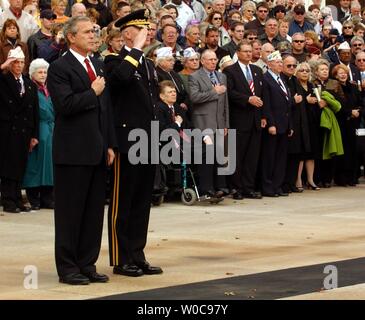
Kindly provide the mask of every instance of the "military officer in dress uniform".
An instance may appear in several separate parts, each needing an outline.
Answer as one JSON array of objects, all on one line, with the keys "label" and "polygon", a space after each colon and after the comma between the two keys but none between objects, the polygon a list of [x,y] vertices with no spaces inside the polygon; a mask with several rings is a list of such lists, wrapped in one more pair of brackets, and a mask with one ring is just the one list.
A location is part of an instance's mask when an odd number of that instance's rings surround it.
[{"label": "military officer in dress uniform", "polygon": [[12,213],[29,212],[30,208],[23,205],[21,193],[21,184],[26,166],[28,155],[38,143],[38,138],[39,114],[37,88],[30,80],[22,75],[25,57],[23,52],[19,46],[9,52],[7,61],[1,65],[1,70],[9,70],[6,74],[0,73],[0,169],[2,202],[4,211]]},{"label": "military officer in dress uniform", "polygon": [[[118,151],[114,167],[114,186],[111,197],[111,203],[109,209],[109,239],[110,261],[114,273],[129,276],[140,276],[144,274],[157,274],[162,273],[162,269],[158,267],[152,267],[146,260],[144,253],[144,248],[146,244],[155,169],[148,158],[148,164],[133,164],[129,161],[128,154],[134,142],[128,140],[129,133],[134,129],[142,129],[150,136],[151,121],[156,119],[156,107],[158,96],[158,78],[152,62],[144,57],[142,48],[149,44],[148,29],[148,10],[138,10],[116,21],[115,26],[120,28],[125,45],[119,55],[110,55],[105,58],[105,62],[107,74],[107,84],[110,90],[113,102],[116,131],[118,143]],[[145,147],[149,149],[150,143]]]}]

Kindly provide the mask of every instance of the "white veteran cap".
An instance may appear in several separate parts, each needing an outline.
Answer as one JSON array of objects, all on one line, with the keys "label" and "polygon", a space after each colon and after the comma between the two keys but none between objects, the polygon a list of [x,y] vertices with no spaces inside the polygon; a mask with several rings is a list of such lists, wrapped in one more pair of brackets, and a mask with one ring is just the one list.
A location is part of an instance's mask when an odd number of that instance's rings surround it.
[{"label": "white veteran cap", "polygon": [[198,56],[199,56],[199,53],[195,51],[192,47],[190,47],[186,48],[183,52],[183,56],[188,59]]},{"label": "white veteran cap", "polygon": [[8,54],[8,58],[25,59],[25,56],[21,48],[20,47],[16,47],[15,49],[10,50]]},{"label": "white veteran cap", "polygon": [[279,51],[274,51],[274,52],[270,54],[267,58],[267,62],[268,61],[282,60],[282,57]]},{"label": "white veteran cap", "polygon": [[172,48],[170,47],[163,47],[156,50],[156,57],[159,58],[164,58],[173,57],[172,50]]},{"label": "white veteran cap", "polygon": [[345,42],[342,42],[339,46],[337,50],[339,51],[340,50],[351,50],[350,46],[347,41],[343,41]]}]

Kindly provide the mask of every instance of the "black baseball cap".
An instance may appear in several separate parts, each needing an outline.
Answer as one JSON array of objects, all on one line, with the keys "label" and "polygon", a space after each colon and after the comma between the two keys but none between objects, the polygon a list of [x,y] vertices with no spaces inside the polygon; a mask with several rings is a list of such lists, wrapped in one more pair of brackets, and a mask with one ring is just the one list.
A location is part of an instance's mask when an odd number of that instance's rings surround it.
[{"label": "black baseball cap", "polygon": [[45,9],[40,12],[40,16],[41,20],[43,18],[49,19],[48,20],[52,19],[56,19],[57,17],[57,15],[50,9]]},{"label": "black baseball cap", "polygon": [[300,14],[300,13],[304,14],[306,11],[304,6],[300,4],[298,5],[296,5],[293,10],[294,12],[295,13]]}]

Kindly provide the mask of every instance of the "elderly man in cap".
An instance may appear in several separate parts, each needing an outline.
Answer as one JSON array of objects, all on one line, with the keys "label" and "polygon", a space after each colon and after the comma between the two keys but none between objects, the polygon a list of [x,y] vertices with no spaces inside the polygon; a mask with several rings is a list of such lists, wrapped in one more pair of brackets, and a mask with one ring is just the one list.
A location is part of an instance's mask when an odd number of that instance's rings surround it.
[{"label": "elderly man in cap", "polygon": [[[8,58],[1,66],[0,79],[0,120],[0,171],[2,202],[4,211],[12,213],[29,212],[31,209],[23,205],[21,191],[21,184],[27,163],[28,155],[38,143],[38,135],[39,113],[37,89],[33,82],[22,75],[25,57],[20,47],[9,51]],[[8,73],[3,74],[1,70],[8,70]]]},{"label": "elderly man in cap", "polygon": [[178,73],[174,71],[175,58],[173,57],[172,48],[168,47],[163,47],[156,50],[156,59],[155,61],[158,78],[159,83],[165,80],[169,80],[173,82],[177,93],[177,97],[176,104],[177,104],[184,109],[187,110],[187,104],[188,96],[183,82]]},{"label": "elderly man in cap", "polygon": [[314,31],[314,26],[310,23],[306,21],[305,22],[305,17],[306,11],[304,5],[300,4],[299,4],[294,7],[293,12],[293,16],[294,20],[291,23],[289,27],[289,33],[288,31],[289,36],[291,36],[296,33],[301,32],[299,33],[304,33],[305,31],[312,30]]},{"label": "elderly man in cap", "polygon": [[344,42],[340,44],[337,50],[339,59],[339,63],[331,65],[331,71],[336,64],[342,64],[346,66],[350,69],[349,76],[349,81],[356,84],[361,80],[361,76],[357,66],[351,63],[352,54],[351,52],[351,48],[348,42],[344,40]]},{"label": "elderly man in cap", "polygon": [[293,133],[292,127],[290,119],[291,115],[291,107],[293,100],[290,90],[281,76],[283,69],[283,63],[282,58],[279,52],[275,51],[267,57],[269,70],[263,75],[263,116],[267,123],[266,128],[263,133],[262,150],[262,195],[270,197],[286,196],[289,194],[282,191],[282,186],[285,175],[287,157],[288,139]]},{"label": "elderly man in cap", "polygon": [[[151,122],[157,120],[158,78],[152,62],[144,57],[143,48],[149,44],[150,38],[148,34],[148,10],[138,10],[114,22],[116,27],[120,28],[125,45],[118,56],[108,56],[104,59],[107,70],[107,81],[111,94],[114,107],[114,115],[118,145],[118,151],[114,168],[114,188],[109,209],[109,241],[110,265],[114,266],[113,273],[122,275],[136,277],[144,275],[159,274],[163,272],[161,268],[151,266],[146,260],[144,250],[147,240],[147,234],[155,170],[155,166],[148,155],[151,150],[150,141],[143,148],[140,153],[147,154],[141,161],[132,162],[133,154],[129,155],[134,142],[129,140],[129,134],[134,128],[146,134],[150,140]],[[154,146],[157,151],[159,146]]]}]

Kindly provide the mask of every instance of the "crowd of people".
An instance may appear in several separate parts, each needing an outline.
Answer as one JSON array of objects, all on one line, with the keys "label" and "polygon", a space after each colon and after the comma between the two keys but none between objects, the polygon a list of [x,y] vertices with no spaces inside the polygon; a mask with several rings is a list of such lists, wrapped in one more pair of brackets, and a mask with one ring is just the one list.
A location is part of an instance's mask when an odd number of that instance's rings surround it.
[{"label": "crowd of people", "polygon": [[[213,133],[202,137],[203,155],[210,153],[212,148],[226,148],[223,142],[230,128],[236,131],[235,159],[236,169],[231,176],[218,175],[221,163],[202,163],[196,165],[199,193],[208,198],[222,199],[230,194],[235,199],[287,196],[291,193],[340,186],[356,186],[363,172],[365,160],[365,94],[365,12],[357,1],[340,0],[338,7],[324,5],[318,0],[306,7],[302,1],[280,0],[259,2],[235,0],[171,0],[167,2],[156,0],[114,0],[102,2],[98,0],[69,1],[65,0],[2,0],[0,17],[0,160],[1,202],[5,212],[18,213],[44,208],[55,209],[56,237],[56,261],[61,282],[72,284],[86,284],[90,282],[106,282],[108,278],[97,273],[93,265],[99,253],[101,237],[94,238],[92,254],[88,248],[91,234],[101,234],[102,221],[100,217],[106,194],[110,194],[109,221],[110,260],[116,274],[132,276],[162,273],[162,269],[147,264],[144,255],[152,190],[155,177],[155,166],[132,165],[127,156],[132,144],[127,135],[135,127],[149,131],[152,120],[159,120],[161,129],[171,128],[181,133],[188,128],[211,129]],[[107,168],[113,163],[113,187],[108,191],[106,186]],[[93,217],[93,229],[81,218],[90,210]],[[81,238],[79,248],[70,239]],[[29,207],[20,193],[25,190]],[[81,225],[76,232],[74,225]]]}]

